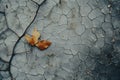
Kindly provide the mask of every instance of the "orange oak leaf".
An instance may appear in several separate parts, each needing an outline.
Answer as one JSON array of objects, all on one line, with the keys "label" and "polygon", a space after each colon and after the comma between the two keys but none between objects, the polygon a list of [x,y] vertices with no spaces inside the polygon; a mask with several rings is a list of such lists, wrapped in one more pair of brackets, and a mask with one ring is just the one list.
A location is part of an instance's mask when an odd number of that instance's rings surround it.
[{"label": "orange oak leaf", "polygon": [[34,46],[38,47],[40,50],[44,50],[48,48],[51,44],[51,42],[47,40],[38,40],[40,36],[40,34],[35,27],[34,29],[31,36],[27,34],[25,36],[26,41],[31,45]]},{"label": "orange oak leaf", "polygon": [[51,42],[47,40],[43,40],[39,41],[36,45],[40,50],[43,50],[48,48],[51,44]]}]

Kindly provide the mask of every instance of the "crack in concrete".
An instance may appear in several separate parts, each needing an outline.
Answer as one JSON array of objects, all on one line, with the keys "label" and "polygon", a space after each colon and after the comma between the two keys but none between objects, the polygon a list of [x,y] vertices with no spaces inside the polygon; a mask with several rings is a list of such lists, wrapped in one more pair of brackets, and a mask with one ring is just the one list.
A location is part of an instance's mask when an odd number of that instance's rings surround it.
[{"label": "crack in concrete", "polygon": [[[27,27],[24,32],[18,39],[15,44],[13,48],[12,54],[10,59],[9,62],[4,61],[5,63],[9,63],[9,65],[7,69],[5,70],[0,70],[1,71],[8,71],[11,78],[11,80],[14,80],[13,76],[11,72],[11,67],[12,59],[14,58],[15,54],[15,49],[17,45],[21,39],[25,34],[28,28],[29,28],[36,18],[40,7],[48,0],[44,0],[41,4],[39,4],[36,2],[35,1],[31,0],[32,1],[35,3],[36,3],[36,4],[38,7],[36,11],[36,13],[33,19]],[[3,30],[3,34],[6,30],[10,30],[17,35],[17,33],[16,33],[8,27],[7,18],[6,17],[6,13],[1,11],[0,10],[0,14],[3,14],[5,16],[5,20],[7,25],[7,28],[4,32]],[[3,60],[0,58],[0,59],[2,62]]]}]

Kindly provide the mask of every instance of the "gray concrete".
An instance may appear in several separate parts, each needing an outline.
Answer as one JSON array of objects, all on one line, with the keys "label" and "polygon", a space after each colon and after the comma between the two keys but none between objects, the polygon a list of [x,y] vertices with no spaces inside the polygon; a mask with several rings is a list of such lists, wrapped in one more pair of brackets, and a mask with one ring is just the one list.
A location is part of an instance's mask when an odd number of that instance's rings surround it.
[{"label": "gray concrete", "polygon": [[[120,80],[119,73],[120,75],[120,32],[119,34],[120,28],[120,19],[118,15],[120,10],[118,6],[113,5],[120,5],[116,1],[112,0],[111,1],[107,0],[0,0],[0,80]],[[51,41],[52,45],[48,49],[41,51],[37,48],[29,45],[24,38],[24,34],[30,34],[35,26],[41,34],[41,39],[45,39]]]}]

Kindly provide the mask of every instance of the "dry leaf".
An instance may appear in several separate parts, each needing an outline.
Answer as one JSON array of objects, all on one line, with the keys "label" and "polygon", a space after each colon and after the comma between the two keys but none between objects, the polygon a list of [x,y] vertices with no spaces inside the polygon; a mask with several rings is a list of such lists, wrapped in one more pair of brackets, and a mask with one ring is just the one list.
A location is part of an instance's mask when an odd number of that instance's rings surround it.
[{"label": "dry leaf", "polygon": [[41,50],[47,49],[51,44],[51,42],[47,40],[39,40],[41,41],[38,40],[40,36],[40,34],[35,27],[32,33],[32,36],[31,36],[27,34],[25,36],[26,41],[30,44],[30,45],[35,46],[39,48]]},{"label": "dry leaf", "polygon": [[26,33],[25,38],[27,41],[27,42],[33,46],[34,45],[38,42],[38,38],[40,37],[40,33],[38,32],[36,28],[35,27],[32,33],[32,36],[27,35]]},{"label": "dry leaf", "polygon": [[29,44],[33,45],[31,46],[35,45],[35,42],[32,36],[31,38],[30,36],[26,34],[25,37],[25,38]]},{"label": "dry leaf", "polygon": [[40,36],[40,34],[37,30],[37,28],[34,28],[33,33],[32,31],[32,36],[35,43],[36,44],[37,43]]},{"label": "dry leaf", "polygon": [[39,41],[36,45],[40,50],[43,50],[48,48],[51,44],[51,42],[47,40],[43,40]]}]

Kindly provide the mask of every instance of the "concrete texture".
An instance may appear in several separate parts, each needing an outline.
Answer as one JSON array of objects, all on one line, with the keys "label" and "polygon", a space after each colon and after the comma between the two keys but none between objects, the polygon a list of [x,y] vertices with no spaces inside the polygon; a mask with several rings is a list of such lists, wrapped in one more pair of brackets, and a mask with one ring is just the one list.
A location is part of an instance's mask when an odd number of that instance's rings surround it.
[{"label": "concrete texture", "polygon": [[[119,6],[120,1],[114,0],[0,0],[0,80],[120,80],[120,41],[120,16],[119,18],[120,10],[120,4]],[[51,41],[52,45],[48,49],[41,51],[37,48],[29,45],[24,38],[24,34],[30,34],[35,26],[41,34],[41,39],[45,39]]]}]

